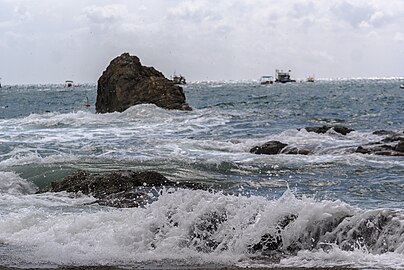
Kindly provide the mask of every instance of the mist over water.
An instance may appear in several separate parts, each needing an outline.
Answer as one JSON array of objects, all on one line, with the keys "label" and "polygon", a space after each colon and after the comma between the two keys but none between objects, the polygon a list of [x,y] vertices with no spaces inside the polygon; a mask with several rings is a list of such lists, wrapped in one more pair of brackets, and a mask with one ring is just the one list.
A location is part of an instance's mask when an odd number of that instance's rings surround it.
[{"label": "mist over water", "polygon": [[[164,262],[174,265],[304,266],[321,267],[343,266],[404,269],[404,158],[360,154],[353,152],[358,146],[382,140],[381,136],[372,133],[378,130],[387,130],[402,134],[404,130],[404,91],[398,87],[403,81],[363,79],[263,86],[255,82],[201,82],[188,84],[184,88],[187,101],[195,110],[188,112],[165,110],[149,104],[135,106],[121,113],[95,114],[96,85],[85,85],[69,88],[59,85],[5,86],[0,90],[0,265],[24,266],[75,265],[112,265],[141,266]],[[73,173],[77,168],[99,173],[124,169],[157,171],[173,181],[192,181],[220,186],[215,192],[192,190],[163,190],[154,202],[142,208],[116,209],[91,204],[95,198],[65,193],[35,194],[53,181]],[[256,155],[249,152],[251,148],[271,140],[275,140],[312,151],[312,155]],[[302,127],[342,124],[356,130],[344,136],[331,131],[324,134],[310,133]],[[354,238],[355,231],[383,225],[389,229],[372,236],[376,242]],[[269,235],[280,237],[279,246],[258,244]],[[92,106],[84,107],[88,97]]]}]

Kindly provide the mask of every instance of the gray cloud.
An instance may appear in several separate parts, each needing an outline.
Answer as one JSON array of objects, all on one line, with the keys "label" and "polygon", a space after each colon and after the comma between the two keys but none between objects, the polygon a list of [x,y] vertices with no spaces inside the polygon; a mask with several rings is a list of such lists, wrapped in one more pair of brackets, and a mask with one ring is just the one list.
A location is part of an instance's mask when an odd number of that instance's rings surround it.
[{"label": "gray cloud", "polygon": [[131,0],[115,0],[51,1],[0,0],[0,75],[5,83],[33,83],[62,82],[66,79],[85,82],[95,82],[111,59],[125,51],[138,55],[144,64],[154,66],[169,76],[175,71],[182,73],[190,80],[255,79],[264,74],[273,73],[276,68],[291,69],[295,77],[303,78],[313,73],[320,77],[400,76],[404,56],[402,46],[403,42],[404,2],[400,0],[384,2],[373,0],[338,0],[322,1],[304,0],[298,1],[250,0],[153,0],[149,1]]},{"label": "gray cloud", "polygon": [[333,7],[332,10],[337,17],[342,20],[348,23],[352,26],[354,27],[358,27],[362,22],[369,20],[369,19],[373,13],[374,12],[371,7],[364,5],[354,5],[349,2],[345,1],[342,1]]}]

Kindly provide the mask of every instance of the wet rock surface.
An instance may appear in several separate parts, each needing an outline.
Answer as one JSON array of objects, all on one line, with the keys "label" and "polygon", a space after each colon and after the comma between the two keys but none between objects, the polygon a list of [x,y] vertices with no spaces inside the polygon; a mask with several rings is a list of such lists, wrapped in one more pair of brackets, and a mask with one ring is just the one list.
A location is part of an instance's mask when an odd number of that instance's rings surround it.
[{"label": "wet rock surface", "polygon": [[153,200],[150,196],[150,192],[157,193],[158,188],[168,187],[196,189],[209,189],[208,186],[198,183],[185,182],[177,183],[169,180],[161,174],[153,171],[146,171],[138,172],[129,170],[125,171],[118,171],[102,174],[92,174],[83,170],[79,170],[70,175],[63,178],[57,181],[51,182],[50,192],[59,192],[63,191],[75,193],[80,193],[93,196],[96,200],[94,203],[107,206],[124,208],[141,206]]},{"label": "wet rock surface", "polygon": [[159,71],[152,67],[147,67],[142,65],[138,57],[129,55],[128,53],[124,53],[115,59],[114,58],[98,80],[97,92],[96,113],[107,113],[116,111],[121,112],[132,106],[139,104],[154,104],[162,108],[168,109],[185,110],[193,110],[186,102],[186,98],[182,88],[167,78]]},{"label": "wet rock surface", "polygon": [[[371,134],[380,136],[380,140],[372,142],[367,144],[354,147],[347,146],[345,150],[346,153],[356,153],[373,155],[394,156],[404,156],[404,133],[398,133],[392,131],[380,130]],[[314,154],[313,150],[302,147],[298,147],[279,141],[269,141],[261,145],[255,146],[250,149],[250,153],[272,155],[280,154],[303,155],[307,155]],[[342,126],[339,125],[335,126],[306,127],[305,130],[309,132],[314,132],[320,134],[325,134],[331,130],[334,132],[344,136],[355,130]]]},{"label": "wet rock surface", "polygon": [[314,132],[319,134],[323,134],[329,131],[330,130],[332,130],[337,133],[344,135],[346,135],[354,130],[344,126],[339,125],[329,126],[324,125],[320,127],[306,127],[305,130],[309,132]]},{"label": "wet rock surface", "polygon": [[278,141],[269,141],[262,145],[253,147],[250,151],[250,153],[259,154],[273,155],[281,153],[282,149],[286,147],[288,145]]},{"label": "wet rock surface", "polygon": [[388,156],[404,156],[404,134],[394,132],[390,131],[380,130],[382,131],[377,131],[373,132],[374,135],[385,136],[381,140],[358,147],[355,152],[365,154],[381,155]]},{"label": "wet rock surface", "polygon": [[[356,249],[362,249],[374,254],[380,254],[399,250],[404,240],[404,213],[397,210],[373,210],[361,213],[353,213],[349,211],[342,211],[309,220],[304,217],[300,217],[298,212],[286,214],[273,224],[268,224],[267,230],[263,231],[261,236],[256,242],[252,241],[248,246],[249,253],[276,261],[291,255],[295,255],[302,250],[323,250],[327,252],[336,247],[346,251],[352,251]],[[227,227],[228,217],[225,212],[215,211],[204,215],[199,219],[191,233],[188,245],[193,245],[198,251],[208,253],[226,249],[226,245],[220,241],[218,235],[222,235],[222,232],[231,229]],[[260,220],[250,220],[253,224]]]}]

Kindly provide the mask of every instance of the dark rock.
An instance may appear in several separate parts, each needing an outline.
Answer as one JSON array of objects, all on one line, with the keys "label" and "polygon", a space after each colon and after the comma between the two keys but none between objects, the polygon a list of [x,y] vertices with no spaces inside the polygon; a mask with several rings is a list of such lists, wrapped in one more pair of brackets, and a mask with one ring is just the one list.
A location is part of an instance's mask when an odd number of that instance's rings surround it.
[{"label": "dark rock", "polygon": [[404,153],[404,139],[401,139],[398,143],[394,148],[395,151],[399,152]]},{"label": "dark rock", "polygon": [[213,212],[209,212],[201,216],[197,221],[192,227],[189,237],[190,237],[190,241],[197,251],[202,252],[212,252],[217,248],[220,243],[219,241],[215,240],[214,235],[217,231],[220,225],[226,221],[227,221],[227,216],[225,212],[223,213],[215,211]]},{"label": "dark rock", "polygon": [[284,148],[288,145],[277,141],[270,141],[260,146],[256,146],[251,149],[250,148],[250,153],[259,154],[263,154],[272,155],[279,154],[283,148]]},{"label": "dark rock", "polygon": [[[164,176],[158,172],[150,171],[137,172],[128,170],[126,171],[118,171],[102,174],[91,174],[83,170],[75,171],[72,175],[67,176],[60,180],[51,182],[50,192],[59,192],[63,191],[75,193],[80,193],[93,196],[97,200],[93,202],[104,206],[118,207],[135,207],[143,205],[156,199],[159,195],[156,188],[169,187],[177,188],[198,189],[209,190],[213,187],[199,183],[187,182],[174,182],[169,180]],[[153,194],[153,199],[147,194]]]},{"label": "dark rock", "polygon": [[135,207],[145,203],[150,199],[147,194],[142,189],[145,187],[149,187],[169,185],[175,186],[174,182],[170,181],[165,177],[157,172],[149,171],[140,172],[128,171],[119,171],[101,175],[102,174],[91,174],[85,171],[78,171],[60,180],[52,182],[50,192],[58,192],[63,191],[76,193],[80,192],[87,195],[92,195],[97,199],[96,203],[103,205],[117,207]]},{"label": "dark rock", "polygon": [[278,251],[282,246],[283,241],[282,236],[282,232],[290,223],[295,221],[297,219],[297,215],[291,214],[286,216],[285,216],[277,222],[277,226],[275,228],[274,232],[270,233],[265,233],[261,238],[259,242],[249,246],[249,251],[253,253],[258,252],[267,253],[266,255],[270,255],[268,253],[274,251]]},{"label": "dark rock", "polygon": [[305,127],[306,131],[310,132],[314,132],[319,134],[323,134],[327,132],[328,130],[332,129],[337,133],[341,133],[339,134],[345,135],[355,130],[339,125],[331,126],[329,126],[323,125],[325,126],[317,127]]},{"label": "dark rock", "polygon": [[338,126],[334,126],[332,127],[334,131],[343,135],[345,135],[355,130],[346,127],[337,125]]},{"label": "dark rock", "polygon": [[51,182],[51,192],[58,192],[62,191],[73,192],[81,192],[84,194],[91,194],[98,197],[124,191],[128,191],[133,190],[134,187],[143,186],[152,186],[173,185],[175,184],[159,173],[152,171],[137,172],[131,171],[120,171],[109,173],[104,175],[96,174],[91,174],[85,171],[78,171],[72,174],[74,175],[67,176],[59,181]]},{"label": "dark rock", "polygon": [[390,136],[389,136],[383,139],[382,142],[383,142],[387,143],[400,141],[404,140],[404,137],[401,136],[397,134],[395,134]]},{"label": "dark rock", "polygon": [[310,150],[306,149],[301,149],[294,147],[285,147],[281,152],[282,154],[286,154],[303,155],[308,155],[313,153]]},{"label": "dark rock", "polygon": [[[357,249],[364,248],[372,254],[379,254],[389,252],[396,252],[400,249],[404,232],[404,228],[402,225],[404,218],[403,212],[398,210],[373,210],[360,213],[354,213],[350,211],[343,211],[324,216],[318,219],[312,220],[305,220],[304,225],[306,227],[301,227],[303,223],[296,224],[299,217],[295,214],[285,215],[283,220],[278,221],[276,226],[269,226],[267,231],[263,233],[259,241],[248,246],[250,253],[260,253],[264,256],[275,257],[272,255],[281,254],[286,255],[290,254],[295,255],[302,250],[315,250],[322,249],[326,251],[331,250],[334,245],[338,245],[340,249],[350,251]],[[287,236],[286,241],[283,237]]]},{"label": "dark rock", "polygon": [[380,130],[376,130],[378,131],[375,131],[371,134],[376,135],[382,136],[387,135],[392,135],[396,134],[392,131]]},{"label": "dark rock", "polygon": [[404,156],[404,152],[402,148],[403,147],[400,143],[403,141],[399,141],[401,142],[395,146],[384,144],[379,144],[381,143],[375,144],[370,144],[366,146],[360,146],[356,149],[356,153],[366,154],[370,154],[388,156]]},{"label": "dark rock", "polygon": [[335,228],[331,233],[325,234],[319,239],[325,243],[336,243],[341,249],[346,250],[353,251],[354,249],[363,248],[374,254],[378,254],[388,252],[394,252],[400,244],[400,237],[404,232],[404,228],[402,227],[403,217],[402,213],[391,210],[374,210],[363,214],[347,218],[337,226]]},{"label": "dark rock", "polygon": [[355,152],[357,153],[366,154],[370,154],[371,152],[370,150],[365,148],[361,146],[359,146],[356,150]]},{"label": "dark rock", "polygon": [[96,108],[96,113],[105,113],[117,111],[121,112],[134,105],[141,104],[154,104],[165,109],[192,110],[192,108],[186,103],[186,99],[182,88],[174,84],[174,82],[164,77],[162,73],[151,67],[142,66],[139,58],[135,56],[131,56],[127,53],[123,53],[120,57],[113,59],[98,81]]}]

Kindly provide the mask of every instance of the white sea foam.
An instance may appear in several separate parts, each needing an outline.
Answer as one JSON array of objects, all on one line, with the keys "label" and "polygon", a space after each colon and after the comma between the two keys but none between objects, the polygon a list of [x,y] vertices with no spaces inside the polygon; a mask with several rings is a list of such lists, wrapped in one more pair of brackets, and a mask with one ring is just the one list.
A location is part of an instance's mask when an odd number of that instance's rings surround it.
[{"label": "white sea foam", "polygon": [[33,193],[37,190],[35,186],[31,183],[22,178],[18,175],[12,172],[1,172],[0,170],[0,198],[5,194],[28,194]]},{"label": "white sea foam", "polygon": [[[18,254],[19,260],[36,264],[44,263],[51,264],[85,265],[92,264],[116,264],[131,265],[135,263],[149,263],[168,260],[197,263],[233,264],[237,261],[244,261],[247,265],[253,263],[249,258],[249,246],[260,241],[262,236],[269,232],[276,232],[277,222],[284,217],[293,214],[298,216],[292,227],[284,231],[282,235],[285,244],[309,233],[309,228],[324,219],[342,213],[349,215],[359,215],[361,211],[338,201],[317,201],[305,197],[298,199],[289,190],[278,200],[269,201],[260,197],[249,197],[225,195],[221,193],[211,193],[204,191],[179,190],[174,193],[167,191],[155,202],[144,208],[125,209],[91,208],[72,211],[66,211],[68,206],[73,207],[74,200],[50,194],[29,199],[36,207],[20,205],[20,210],[4,214],[0,220],[0,242],[7,245],[24,247],[25,251]],[[376,266],[400,265],[399,259],[403,259],[403,251],[394,254],[374,255],[363,251],[345,252],[336,247],[330,252],[315,251],[303,251],[298,253],[297,257],[291,256],[279,263],[284,266],[304,266],[302,262],[314,266],[326,266],[346,265],[361,266],[363,261],[359,255],[366,256],[365,262],[374,262]],[[41,199],[48,208],[38,207]],[[391,258],[395,261],[384,262],[381,258]],[[58,207],[64,207],[64,211],[57,211]]]},{"label": "white sea foam", "polygon": [[300,251],[297,256],[291,257],[284,259],[278,264],[275,266],[284,267],[302,267],[307,268],[338,267],[345,267],[349,268],[352,267],[362,269],[404,269],[404,258],[403,254],[397,253],[373,254],[369,253],[366,249],[357,249],[353,251],[345,251],[335,247],[334,248],[326,252],[322,250],[312,251]]}]

